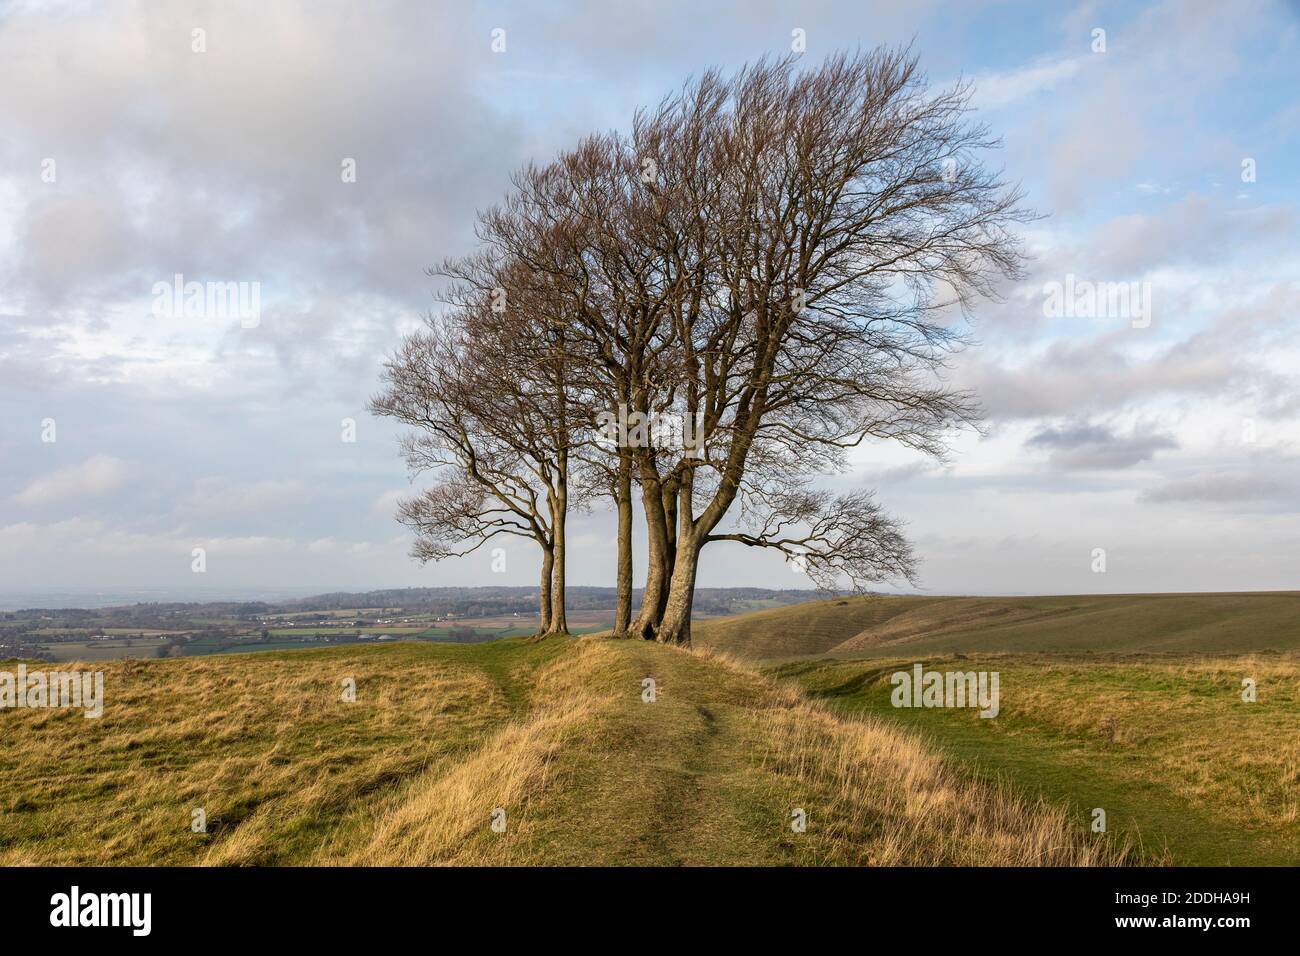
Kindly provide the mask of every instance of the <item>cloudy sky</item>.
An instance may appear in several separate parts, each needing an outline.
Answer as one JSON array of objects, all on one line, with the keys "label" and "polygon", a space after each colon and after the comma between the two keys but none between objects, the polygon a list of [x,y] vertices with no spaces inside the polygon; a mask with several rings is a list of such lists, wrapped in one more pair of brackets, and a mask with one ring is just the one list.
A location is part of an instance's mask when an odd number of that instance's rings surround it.
[{"label": "cloudy sky", "polygon": [[[390,425],[365,415],[382,359],[433,304],[426,266],[472,247],[472,214],[502,196],[513,167],[549,156],[590,130],[627,126],[632,114],[708,66],[732,68],[805,37],[809,62],[846,47],[912,42],[933,84],[973,80],[981,116],[1005,142],[996,160],[1044,217],[1024,230],[1033,258],[1027,278],[978,310],[974,345],[952,366],[953,381],[977,389],[988,415],[987,434],[962,436],[943,465],[882,445],[862,449],[838,484],[869,484],[908,525],[922,559],[922,586],[939,594],[1296,588],[1300,570],[1300,3],[863,2],[351,4],[321,2],[0,4],[0,589],[87,588],[247,589],[534,583],[537,555],[512,544],[505,574],[491,574],[489,555],[421,568],[407,557],[408,537],[392,518],[394,500],[410,489]],[[196,316],[158,307],[155,285],[175,278],[258,288],[259,318]],[[807,586],[778,556],[718,544],[705,551],[702,585]],[[575,522],[570,581],[612,584],[612,519],[597,512]],[[1091,283],[1123,283],[1132,296],[1086,307]],[[192,572],[193,548],[206,549],[206,574]]]}]

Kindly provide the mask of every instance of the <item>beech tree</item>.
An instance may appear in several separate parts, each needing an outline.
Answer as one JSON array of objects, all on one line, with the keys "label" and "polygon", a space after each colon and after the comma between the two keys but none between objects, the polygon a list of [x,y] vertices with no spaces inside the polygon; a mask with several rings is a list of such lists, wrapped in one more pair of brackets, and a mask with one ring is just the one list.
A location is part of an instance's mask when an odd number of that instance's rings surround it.
[{"label": "beech tree", "polygon": [[411,553],[422,562],[468,555],[499,535],[532,539],[542,552],[539,594],[540,633],[568,633],[565,608],[566,526],[570,506],[569,460],[582,423],[567,386],[568,357],[561,332],[541,296],[530,294],[515,281],[520,271],[478,259],[445,262],[439,272],[462,280],[448,294],[453,310],[439,319],[429,318],[425,329],[408,337],[384,369],[385,390],[371,401],[372,413],[397,419],[414,429],[403,438],[402,453],[412,473],[434,472],[440,480],[424,492],[399,503],[398,519],[417,534]]},{"label": "beech tree", "polygon": [[[848,451],[870,441],[892,441],[940,457],[953,429],[978,423],[974,400],[947,385],[942,372],[978,299],[994,295],[999,279],[1018,276],[1021,252],[1012,228],[1026,219],[1018,193],[980,162],[995,140],[970,118],[969,87],[930,91],[909,51],[881,49],[831,59],[804,71],[795,59],[761,61],[728,78],[713,70],[634,118],[630,133],[591,136],[550,163],[521,170],[504,202],[479,216],[480,253],[445,270],[462,284],[463,327],[510,352],[491,361],[533,386],[470,404],[519,421],[508,427],[485,423],[489,483],[476,476],[478,450],[456,452],[456,482],[478,484],[497,506],[496,477],[523,462],[542,499],[562,504],[547,522],[504,505],[551,554],[563,580],[563,487],[574,459],[582,462],[583,485],[612,496],[618,517],[617,631],[670,643],[689,643],[692,600],[702,551],[716,541],[779,551],[825,588],[913,577],[915,562],[900,527],[865,489],[832,494],[817,481],[846,467]],[[639,492],[648,541],[642,607],[632,617],[632,486]],[[499,519],[479,514],[472,493],[447,489],[462,524],[438,523],[450,535],[482,536]],[[674,441],[655,428],[630,441],[630,419],[681,421],[691,434]],[[483,296],[504,282],[524,308],[484,314]],[[617,441],[601,430],[613,415]]]},{"label": "beech tree", "polygon": [[[653,158],[663,184],[662,232],[682,237],[699,254],[702,285],[686,281],[677,288],[687,298],[671,310],[680,363],[674,371],[676,393],[688,415],[703,413],[706,454],[680,457],[655,475],[660,488],[676,491],[676,531],[667,596],[652,632],[662,642],[689,643],[691,605],[700,555],[705,545],[722,539],[786,550],[794,546],[784,531],[793,521],[807,524],[812,566],[838,570],[857,582],[910,570],[894,526],[861,493],[841,498],[792,493],[811,473],[841,464],[844,451],[872,438],[898,441],[931,454],[942,454],[949,429],[975,421],[971,398],[946,386],[940,373],[947,356],[962,343],[955,326],[979,297],[993,295],[997,278],[1018,275],[1021,251],[1010,227],[1024,220],[1019,194],[977,163],[980,152],[994,145],[984,128],[967,122],[969,90],[926,91],[910,53],[879,50],[834,58],[813,71],[797,72],[794,60],[757,64],[727,80],[709,72],[642,123],[637,146]],[[760,519],[751,533],[720,531],[721,523],[737,500]],[[663,456],[644,455],[642,461],[658,467]]]},{"label": "beech tree", "polygon": [[[667,188],[659,179],[656,160],[648,158],[642,140],[654,140],[657,155],[685,163],[693,146],[691,133],[637,117],[632,138],[609,134],[591,137],[547,166],[526,168],[516,179],[516,189],[503,208],[485,217],[479,233],[499,254],[519,259],[569,297],[570,341],[587,375],[587,388],[618,421],[620,440],[612,444],[618,467],[611,484],[619,515],[619,558],[617,631],[651,636],[662,614],[672,572],[677,528],[678,474],[664,470],[663,458],[681,449],[682,441],[665,445],[658,431],[629,443],[627,435],[644,433],[643,423],[674,419],[692,426],[700,415],[685,408],[679,392],[684,351],[678,334],[686,311],[700,309],[707,288],[706,249],[689,229],[691,196]],[[639,488],[649,542],[642,605],[635,621],[629,623],[631,583],[631,483]]]},{"label": "beech tree", "polygon": [[[680,297],[675,248],[664,246],[658,220],[664,201],[643,187],[646,176],[630,143],[615,133],[590,137],[549,165],[525,167],[515,178],[515,189],[503,204],[480,217],[479,234],[492,256],[520,263],[531,274],[534,285],[564,304],[565,340],[573,358],[574,381],[589,400],[589,410],[648,416],[664,409],[679,359],[667,312]],[[586,460],[600,476],[591,486],[608,490],[618,514],[616,633],[642,633],[661,608],[671,566],[662,560],[666,521],[654,474],[643,459],[654,449],[615,442],[612,448],[588,442]],[[652,543],[647,559],[645,597],[636,625],[630,625],[632,584],[632,482],[640,484]],[[588,425],[599,432],[594,413]],[[599,449],[609,450],[605,462]]]}]

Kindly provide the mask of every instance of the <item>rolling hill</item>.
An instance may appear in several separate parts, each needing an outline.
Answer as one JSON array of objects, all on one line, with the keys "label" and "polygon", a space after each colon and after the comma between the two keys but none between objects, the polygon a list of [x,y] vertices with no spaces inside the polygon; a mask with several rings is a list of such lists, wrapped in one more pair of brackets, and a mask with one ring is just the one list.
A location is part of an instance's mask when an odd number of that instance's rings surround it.
[{"label": "rolling hill", "polygon": [[993,652],[1108,653],[1180,652],[1238,654],[1266,650],[1300,650],[1300,592],[1217,593],[990,597],[871,596],[833,599],[697,623],[693,636],[699,646],[749,659],[774,659],[823,654],[851,657],[895,657],[911,654]]},{"label": "rolling hill", "polygon": [[[27,667],[104,673],[104,716],[89,721],[76,709],[5,709],[6,748],[0,749],[0,865],[939,864],[1293,863],[1300,858],[1300,745],[1291,731],[1300,719],[1300,594],[1286,593],[1017,598],[839,598],[697,624],[694,652],[600,635],[459,645],[419,642],[78,665],[28,662]],[[891,701],[891,673],[917,661],[934,670],[999,671],[1002,703],[996,721],[961,708],[899,709]],[[1087,816],[1101,807],[1110,815],[1107,833],[1089,833]],[[1246,677],[1259,694],[1247,702],[1241,690]]]},{"label": "rolling hill", "polygon": [[[652,644],[587,637],[455,646],[418,643],[94,664],[105,673],[103,717],[93,721],[72,710],[21,709],[4,712],[6,746],[0,752],[0,865],[863,864],[1104,864],[1138,860],[1125,834],[1090,835],[1078,810],[967,773],[908,733],[871,717],[842,718],[791,687],[717,658]],[[351,680],[355,702],[339,692]]]}]

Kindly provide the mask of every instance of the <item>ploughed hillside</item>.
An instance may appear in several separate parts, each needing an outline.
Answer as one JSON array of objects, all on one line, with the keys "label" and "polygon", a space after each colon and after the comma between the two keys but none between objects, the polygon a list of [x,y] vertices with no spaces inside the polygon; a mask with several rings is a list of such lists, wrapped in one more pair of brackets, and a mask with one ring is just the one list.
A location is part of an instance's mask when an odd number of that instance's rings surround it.
[{"label": "ploughed hillside", "polygon": [[1080,595],[1037,597],[916,597],[877,596],[840,598],[697,623],[693,631],[696,645],[746,658],[769,659],[806,655],[885,656],[963,652],[1149,653],[1170,652],[1227,653],[1300,649],[1300,591],[1209,594]]}]

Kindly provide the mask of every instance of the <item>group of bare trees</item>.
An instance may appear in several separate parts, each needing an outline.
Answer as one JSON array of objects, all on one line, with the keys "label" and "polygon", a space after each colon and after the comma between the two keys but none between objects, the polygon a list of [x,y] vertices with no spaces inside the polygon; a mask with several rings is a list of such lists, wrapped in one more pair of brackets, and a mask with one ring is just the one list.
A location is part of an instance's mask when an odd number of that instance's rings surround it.
[{"label": "group of bare trees", "polygon": [[[843,469],[848,448],[883,438],[938,456],[951,429],[975,421],[975,408],[941,374],[972,303],[1019,270],[1020,250],[1011,228],[1025,219],[1017,193],[979,163],[992,142],[984,128],[968,120],[969,89],[927,90],[909,51],[884,50],[840,56],[802,72],[794,59],[760,62],[728,78],[710,71],[634,119],[630,132],[592,135],[548,164],[520,170],[505,201],[478,216],[479,250],[429,271],[447,281],[446,309],[409,337],[389,363],[372,409],[412,427],[402,449],[412,471],[435,470],[437,484],[401,504],[399,518],[416,533],[414,555],[424,560],[464,554],[503,534],[531,539],[541,548],[541,631],[565,633],[566,522],[570,509],[608,498],[617,517],[617,633],[689,644],[693,590],[704,546],[720,540],[779,550],[823,587],[912,577],[914,557],[898,526],[865,490],[836,495],[815,487],[817,477]],[[638,498],[646,530],[642,600],[633,608],[633,511]]]}]

